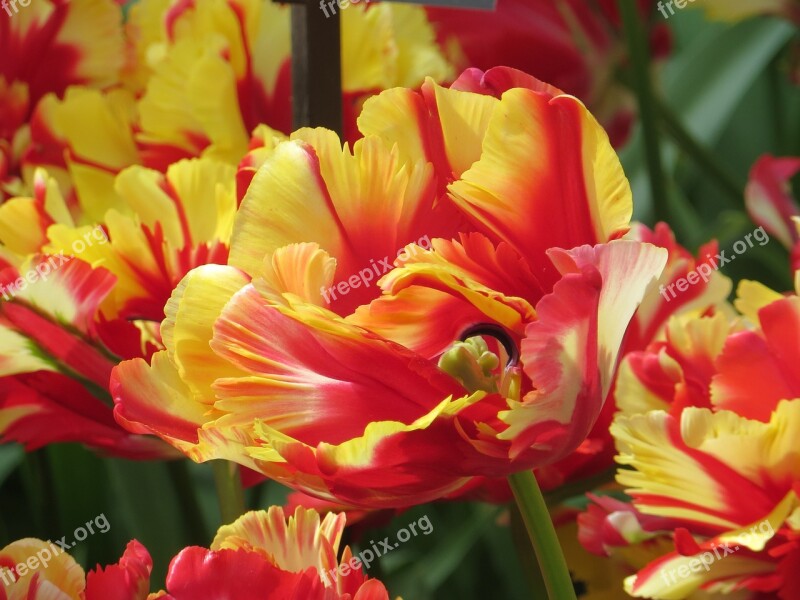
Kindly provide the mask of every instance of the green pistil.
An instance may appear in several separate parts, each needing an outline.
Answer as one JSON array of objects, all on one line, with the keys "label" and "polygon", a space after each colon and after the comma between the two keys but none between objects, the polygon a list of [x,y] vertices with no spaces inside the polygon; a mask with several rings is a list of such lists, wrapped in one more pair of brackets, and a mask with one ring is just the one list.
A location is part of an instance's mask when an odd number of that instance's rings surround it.
[{"label": "green pistil", "polygon": [[470,392],[483,391],[493,393],[497,391],[496,375],[492,372],[499,366],[499,358],[494,353],[490,352],[488,346],[482,337],[475,337],[454,343],[452,347],[443,354],[439,361],[439,368],[454,377]]}]

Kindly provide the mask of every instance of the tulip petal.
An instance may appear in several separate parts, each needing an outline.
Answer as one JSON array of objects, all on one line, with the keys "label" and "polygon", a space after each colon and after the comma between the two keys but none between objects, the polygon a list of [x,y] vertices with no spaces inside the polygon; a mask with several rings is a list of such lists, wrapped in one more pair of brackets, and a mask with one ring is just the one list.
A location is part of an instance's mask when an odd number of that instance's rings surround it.
[{"label": "tulip petal", "polygon": [[162,325],[162,337],[167,348],[170,360],[176,365],[181,378],[190,389],[195,400],[211,406],[216,399],[211,388],[214,381],[220,377],[244,374],[222,360],[210,350],[209,343],[213,336],[213,323],[229,300],[249,282],[249,278],[238,269],[220,265],[206,265],[191,271],[181,282],[173,293],[165,308],[166,317]]},{"label": "tulip petal", "polygon": [[190,547],[181,551],[171,562],[166,582],[169,593],[165,598],[171,600],[196,600],[200,598],[235,598],[239,600],[303,600],[309,598],[323,597],[324,586],[315,569],[309,568],[301,573],[289,573],[268,562],[262,554],[243,550],[207,550],[197,547]]},{"label": "tulip petal", "polygon": [[482,234],[461,235],[460,243],[438,239],[432,240],[432,251],[410,245],[397,262],[398,267],[383,278],[380,284],[385,294],[367,306],[360,307],[348,321],[361,326],[430,358],[438,357],[471,326],[478,324],[495,323],[506,329],[517,341],[521,339],[526,324],[536,318],[532,304],[542,295],[541,288],[526,262],[506,243],[496,247]]},{"label": "tulip petal", "polygon": [[797,374],[796,365],[800,364],[800,354],[797,341],[800,337],[800,297],[788,297],[769,304],[758,312],[762,332],[746,331],[738,332],[729,337],[716,365],[718,371],[711,384],[711,393],[714,404],[721,409],[731,410],[742,416],[767,422],[780,400],[800,398],[800,378]]},{"label": "tulip petal", "polygon": [[712,560],[707,569],[699,554],[684,556],[676,552],[664,555],[634,575],[625,580],[625,591],[633,597],[666,600],[682,600],[701,590],[711,593],[724,591],[730,593],[740,589],[747,589],[744,584],[754,576],[773,574],[776,566],[769,561],[752,556],[726,556],[723,549],[718,549],[716,553],[724,559],[717,560],[713,552],[709,552]]},{"label": "tulip petal", "polygon": [[111,454],[137,459],[162,458],[176,454],[158,439],[132,435],[118,427],[114,422],[109,408],[73,379],[57,373],[39,372],[3,378],[0,384],[0,433],[5,441],[14,441],[24,444],[27,449],[32,451],[48,444],[63,442],[74,442],[83,443]]},{"label": "tulip petal", "polygon": [[538,320],[527,326],[521,348],[522,364],[535,389],[499,417],[509,425],[499,438],[512,441],[512,457],[524,453],[532,455],[542,454],[554,460],[575,449],[589,432],[599,414],[611,384],[625,331],[646,290],[661,273],[667,258],[665,249],[625,240],[593,247],[585,246],[568,251],[554,250],[549,253],[556,267],[565,275],[555,286],[553,293],[543,298],[537,306]]},{"label": "tulip petal", "polygon": [[794,443],[800,430],[800,403],[796,401],[780,402],[768,423],[747,419],[727,411],[712,413],[706,409],[686,408],[678,419],[661,412],[618,419],[611,428],[620,452],[619,463],[632,466],[635,470],[619,470],[617,477],[619,483],[629,488],[628,493],[635,498],[637,507],[642,513],[692,521],[705,532],[719,533],[754,523],[769,515],[791,489],[800,472],[797,462],[790,458],[794,453]]},{"label": "tulip petal", "polygon": [[[564,95],[553,97],[545,93],[518,88],[506,91],[492,116],[484,139],[482,157],[457,181],[449,186],[453,199],[473,220],[476,225],[507,241],[523,256],[542,256],[551,247],[569,248],[608,241],[625,233],[632,212],[631,191],[619,161],[604,131],[577,99]],[[553,284],[558,275],[551,268],[547,283]]]},{"label": "tulip petal", "polygon": [[125,551],[118,564],[108,566],[104,569],[100,567],[87,573],[85,600],[129,600],[143,598],[150,590],[150,575],[153,564],[149,553],[145,547],[134,539],[126,547]]},{"label": "tulip petal", "polygon": [[455,381],[431,364],[423,362],[413,353],[356,327],[334,320],[321,313],[300,313],[267,305],[263,297],[250,285],[233,297],[216,323],[211,347],[218,355],[246,373],[242,376],[219,379],[214,386],[218,399],[215,408],[232,413],[223,422],[227,424],[229,420],[244,423],[260,420],[313,446],[322,441],[335,444],[360,435],[368,422],[388,420],[412,422],[450,395],[459,397],[463,392]]},{"label": "tulip petal", "polygon": [[[397,149],[391,149],[376,138],[359,140],[351,153],[341,147],[335,135],[330,131],[304,129],[295,133],[293,141],[279,144],[255,176],[243,201],[236,219],[229,263],[252,275],[261,271],[263,260],[283,246],[304,242],[315,243],[336,260],[339,296],[330,308],[339,314],[349,314],[353,309],[377,296],[380,291],[369,283],[380,277],[405,245],[438,235],[454,233],[459,223],[452,206],[436,204],[431,166],[419,161],[411,166],[398,163]],[[309,212],[316,216],[308,220]]]},{"label": "tulip petal", "polygon": [[267,553],[275,564],[287,571],[300,572],[312,566],[325,573],[338,567],[337,553],[345,525],[345,515],[329,513],[321,523],[318,512],[309,509],[297,508],[293,514],[286,518],[281,508],[273,506],[267,511],[250,511],[231,524],[220,527],[210,547],[213,550],[230,549],[261,550]]},{"label": "tulip petal", "polygon": [[117,422],[131,432],[142,434],[154,433],[180,450],[186,452],[191,450],[199,443],[198,430],[205,422],[213,419],[214,413],[205,405],[192,399],[191,391],[179,377],[176,369],[168,359],[164,351],[153,354],[151,365],[141,359],[126,361],[114,368],[111,378],[110,391],[116,402],[114,413]]},{"label": "tulip petal", "polygon": [[760,158],[751,169],[750,178],[745,193],[746,208],[752,219],[770,234],[778,238],[784,246],[791,249],[796,242],[800,241],[800,237],[792,221],[792,217],[800,216],[800,209],[791,194],[790,180],[800,169],[800,158],[775,158],[766,154]]},{"label": "tulip petal", "polygon": [[4,588],[0,593],[5,598],[7,589],[11,599],[73,600],[81,597],[85,586],[84,571],[69,554],[62,552],[55,553],[52,543],[32,538],[27,538],[11,542],[0,551],[0,561],[6,578],[11,574],[5,569],[12,569],[19,564],[23,564],[31,557],[36,557],[38,553],[46,550],[53,556],[46,566],[40,566],[34,570],[28,569],[26,574],[17,578],[17,581],[9,586],[4,582]]}]

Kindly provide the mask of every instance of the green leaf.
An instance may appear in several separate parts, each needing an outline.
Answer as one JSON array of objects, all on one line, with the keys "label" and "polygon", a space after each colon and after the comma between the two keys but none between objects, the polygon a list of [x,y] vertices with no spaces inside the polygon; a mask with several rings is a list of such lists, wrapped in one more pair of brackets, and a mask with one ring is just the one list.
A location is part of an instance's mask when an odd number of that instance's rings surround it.
[{"label": "green leaf", "polygon": [[[788,23],[771,19],[758,19],[744,22],[732,27],[722,28],[711,26],[695,37],[692,43],[664,67],[659,87],[665,99],[697,141],[712,146],[716,144],[743,98],[776,55],[790,39],[793,29]],[[634,192],[636,219],[648,221],[652,213],[652,206],[644,161],[641,136],[638,131],[620,155]],[[674,147],[667,145],[663,156],[665,169],[672,174],[676,168],[679,154]]]},{"label": "green leaf", "polygon": [[17,444],[9,444],[0,446],[0,485],[2,485],[13,471],[20,465],[25,455],[23,447]]}]

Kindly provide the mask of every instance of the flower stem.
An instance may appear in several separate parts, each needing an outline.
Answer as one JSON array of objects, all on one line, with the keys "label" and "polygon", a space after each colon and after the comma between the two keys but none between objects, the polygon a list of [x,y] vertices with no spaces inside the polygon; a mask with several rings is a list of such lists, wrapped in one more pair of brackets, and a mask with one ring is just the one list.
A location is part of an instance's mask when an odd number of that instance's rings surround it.
[{"label": "flower stem", "polygon": [[517,505],[513,504],[510,508],[510,521],[512,538],[517,555],[530,591],[534,599],[544,599],[548,595],[543,576],[535,555],[531,550],[531,542],[521,513]]},{"label": "flower stem", "polygon": [[194,545],[200,545],[207,544],[210,540],[201,508],[197,498],[194,484],[185,459],[181,460],[169,461],[166,464],[175,493],[183,512],[183,520],[184,534],[189,544]]},{"label": "flower stem", "polygon": [[648,40],[642,27],[635,0],[619,0],[619,6],[628,48],[628,53],[632,66],[633,86],[637,99],[650,185],[655,220],[670,222],[670,211],[667,181],[663,167],[659,140],[658,123],[650,72],[650,53]]},{"label": "flower stem", "polygon": [[509,482],[536,555],[550,600],[575,600],[576,596],[571,577],[544,498],[534,474],[530,471],[523,471],[509,476]]},{"label": "flower stem", "polygon": [[721,190],[727,193],[734,202],[737,207],[743,203],[745,182],[741,180],[724,165],[718,162],[711,152],[691,135],[680,120],[668,106],[663,101],[656,99],[654,101],[660,117],[665,132],[669,135],[682,151],[692,158],[708,177],[714,181]]},{"label": "flower stem", "polygon": [[212,466],[222,521],[223,524],[230,524],[245,512],[244,496],[238,464],[222,460],[213,460]]}]

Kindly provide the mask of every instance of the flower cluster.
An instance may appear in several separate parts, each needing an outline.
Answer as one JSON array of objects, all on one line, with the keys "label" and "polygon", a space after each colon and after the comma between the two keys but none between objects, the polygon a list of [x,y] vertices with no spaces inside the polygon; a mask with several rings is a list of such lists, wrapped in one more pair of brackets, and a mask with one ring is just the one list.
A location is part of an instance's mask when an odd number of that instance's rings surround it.
[{"label": "flower cluster", "polygon": [[[595,497],[587,512],[579,516],[581,541],[588,550],[627,565],[632,574],[625,579],[625,591],[636,597],[667,599],[689,597],[700,590],[711,593],[762,592],[787,600],[800,593],[795,573],[800,556],[798,519],[800,484],[796,446],[800,417],[800,378],[797,371],[800,330],[800,271],[794,271],[795,292],[783,295],[753,280],[739,283],[733,310],[721,306],[716,311],[671,317],[664,338],[624,357],[615,393],[619,412],[610,429],[618,451],[617,461],[626,468],[618,470],[617,479],[631,499],[626,503],[606,497]],[[796,159],[761,158],[753,169],[746,199],[752,216],[792,248],[798,235],[794,232],[797,210],[785,183],[797,167]],[[725,562],[705,561],[717,548],[725,548]],[[631,548],[637,548],[639,559],[632,561]]]},{"label": "flower cluster", "polygon": [[[650,170],[659,168],[658,124],[729,189],[738,185],[662,105],[648,106],[647,60],[667,57],[670,33],[651,0],[500,0],[492,13],[388,3],[355,3],[329,23],[341,23],[342,131],[294,126],[292,50],[303,9],[265,0],[34,0],[0,17],[0,439],[34,453],[11,484],[42,492],[60,443],[80,443],[98,456],[176,464],[177,492],[205,526],[185,464],[213,462],[223,522],[209,547],[187,546],[174,555],[164,581],[145,546],[133,538],[118,563],[86,572],[62,545],[28,536],[0,549],[0,598],[103,600],[208,599],[389,600],[385,584],[366,576],[371,549],[340,550],[347,518],[362,525],[422,503],[471,499],[502,504],[515,497],[530,534],[556,540],[545,505],[570,500],[556,518],[568,555],[591,552],[613,586],[607,597],[580,560],[571,572],[591,597],[694,598],[728,595],[756,600],[800,598],[800,471],[796,444],[800,422],[800,214],[792,189],[800,158],[762,154],[739,191],[759,244],[735,265],[768,251],[779,257],[771,282],[791,275],[795,289],[787,294],[737,274],[709,234],[683,247],[680,222],[635,223],[632,189],[616,150],[630,139],[640,103]],[[733,19],[766,14],[798,21],[796,2],[698,1],[712,16]],[[288,507],[246,512],[238,484],[242,473],[249,484],[267,479],[289,488]],[[572,598],[568,570],[539,556],[546,586]],[[1,455],[0,486],[15,468],[13,455]],[[384,539],[377,559],[411,538]]]},{"label": "flower cluster", "polygon": [[[165,590],[150,594],[151,557],[144,545],[131,540],[118,564],[97,568],[86,574],[69,554],[62,553],[33,572],[13,571],[5,589],[0,591],[6,598],[64,598],[88,600],[107,600],[114,597],[123,600],[213,600],[229,596],[241,600],[283,600],[289,598],[303,598],[307,600],[389,600],[384,584],[374,579],[368,579],[360,568],[340,568],[351,562],[352,552],[346,547],[339,558],[339,548],[345,524],[345,516],[329,514],[321,520],[317,512],[298,508],[287,520],[281,507],[273,507],[266,511],[248,512],[234,522],[219,529],[209,548],[188,547],[179,552],[170,563]],[[0,562],[14,565],[35,558],[50,546],[47,542],[30,538],[13,542],[0,551]],[[325,586],[319,574],[331,574],[336,579]]]}]

